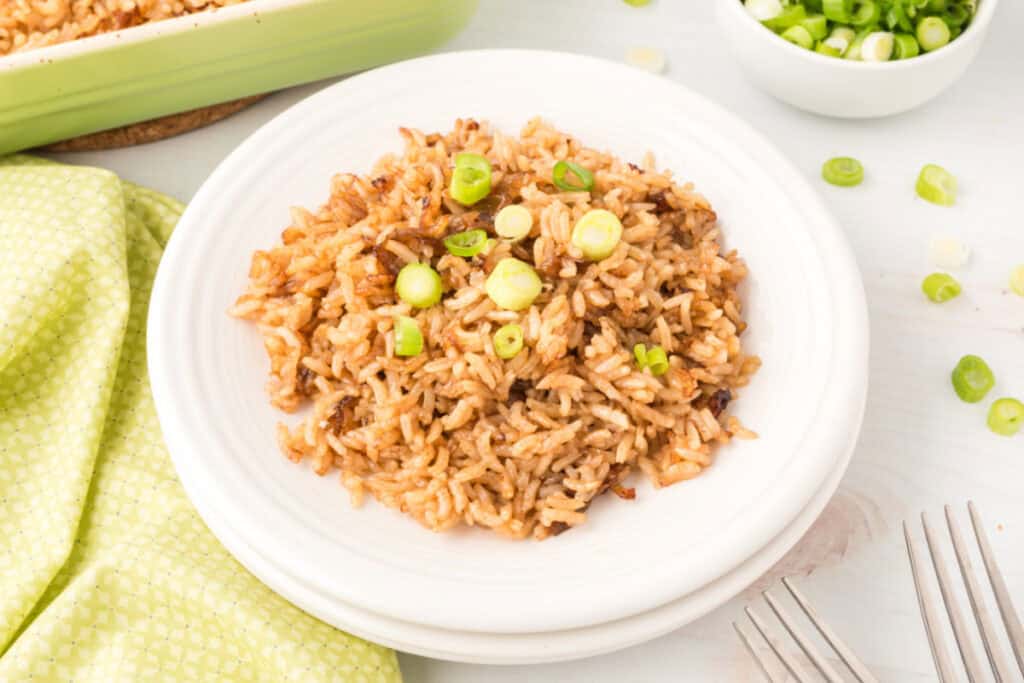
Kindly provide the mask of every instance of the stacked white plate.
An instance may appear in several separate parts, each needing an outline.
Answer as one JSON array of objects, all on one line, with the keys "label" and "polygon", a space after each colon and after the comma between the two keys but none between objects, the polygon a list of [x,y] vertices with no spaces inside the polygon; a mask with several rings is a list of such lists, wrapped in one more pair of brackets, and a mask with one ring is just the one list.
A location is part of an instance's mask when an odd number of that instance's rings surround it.
[{"label": "stacked white plate", "polygon": [[[153,294],[149,326],[149,369],[164,434],[184,486],[205,521],[242,564],[294,604],[343,629],[404,650],[447,659],[500,663],[549,661],[597,654],[646,640],[691,621],[738,593],[791,547],[823,508],[844,470],[859,428],[866,390],[868,330],[862,284],[843,234],[804,180],[772,146],[738,119],[681,86],[624,66],[578,56],[526,51],[484,51],[440,55],[381,68],[334,85],[290,109],[259,130],[222,163],[189,206],[168,247]],[[285,460],[277,450],[273,427],[284,417],[269,406],[263,390],[267,364],[257,331],[224,313],[246,284],[250,254],[275,243],[293,205],[317,208],[328,194],[330,176],[338,172],[366,172],[382,153],[401,150],[398,126],[447,131],[456,117],[484,119],[511,134],[537,114],[590,145],[638,161],[646,151],[708,197],[719,216],[728,248],[738,248],[751,270],[745,294],[746,347],[762,356],[764,366],[731,407],[761,438],[728,445],[700,478],[658,491],[640,483],[634,502],[605,497],[590,507],[588,524],[543,542],[512,542],[475,529],[434,535],[398,513],[373,504],[354,510],[335,476],[321,478]]]}]

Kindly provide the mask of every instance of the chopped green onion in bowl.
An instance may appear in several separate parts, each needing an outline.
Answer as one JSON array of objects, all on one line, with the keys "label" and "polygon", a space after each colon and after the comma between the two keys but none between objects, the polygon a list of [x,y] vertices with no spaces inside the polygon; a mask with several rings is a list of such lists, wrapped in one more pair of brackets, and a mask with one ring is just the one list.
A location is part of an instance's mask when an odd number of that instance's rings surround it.
[{"label": "chopped green onion in bowl", "polygon": [[541,292],[542,288],[542,281],[532,266],[515,258],[506,257],[497,264],[485,281],[485,290],[490,299],[499,307],[506,310],[518,311],[529,307]]},{"label": "chopped green onion in bowl", "polygon": [[517,324],[508,324],[498,329],[493,338],[493,342],[496,354],[501,358],[507,360],[514,358],[523,349],[524,343],[524,333],[522,327]]},{"label": "chopped green onion in bowl", "polygon": [[917,195],[930,202],[942,206],[952,206],[955,202],[957,191],[957,182],[955,177],[945,169],[935,164],[927,164],[920,171],[915,188]]},{"label": "chopped green onion in bowl", "polygon": [[783,6],[781,0],[745,0],[744,5],[749,14],[759,21],[763,21],[773,19],[783,12]]},{"label": "chopped green onion in bowl", "polygon": [[926,52],[938,49],[949,43],[952,38],[950,29],[946,22],[940,17],[933,16],[931,17],[926,17],[917,24],[915,35],[921,49]]},{"label": "chopped green onion in bowl", "polygon": [[876,31],[867,35],[862,42],[860,48],[860,56],[862,61],[879,62],[887,61],[891,58],[894,47],[894,36],[891,32]]},{"label": "chopped green onion in bowl", "polygon": [[862,181],[864,174],[863,165],[857,160],[850,157],[836,157],[826,161],[823,165],[821,173],[823,179],[833,185],[846,187],[859,185]]},{"label": "chopped green onion in bowl", "polygon": [[[589,170],[573,162],[563,160],[558,162],[553,166],[552,180],[554,185],[563,191],[572,192],[590,192],[594,186],[594,176]],[[574,176],[575,180],[569,178],[570,173]]]},{"label": "chopped green onion in bowl", "polygon": [[397,316],[394,321],[395,356],[408,357],[417,356],[422,352],[424,344],[423,336],[415,319],[405,316]]},{"label": "chopped green onion in bowl", "polygon": [[513,204],[502,208],[495,217],[495,230],[500,237],[514,240],[526,237],[529,233],[533,224],[533,217],[529,210],[522,206]]},{"label": "chopped green onion in bowl", "polygon": [[1024,297],[1024,264],[1021,264],[1012,269],[1009,281],[1009,286],[1011,291],[1020,296]]},{"label": "chopped green onion in bowl", "polygon": [[957,297],[961,292],[961,285],[950,275],[943,273],[932,273],[923,280],[922,285],[922,290],[929,300],[936,303],[943,303]]},{"label": "chopped green onion in bowl", "polygon": [[780,34],[782,38],[798,46],[808,50],[813,49],[815,41],[809,31],[803,25],[796,25],[787,29]]},{"label": "chopped green onion in bowl", "polygon": [[443,242],[447,250],[453,255],[463,257],[472,257],[483,252],[487,246],[488,238],[487,232],[481,228],[452,234],[445,238]]},{"label": "chopped green onion in bowl", "polygon": [[1024,403],[1016,399],[1010,398],[1002,398],[995,401],[990,408],[987,419],[987,423],[991,431],[1002,436],[1014,436],[1024,424]]},{"label": "chopped green onion in bowl", "polygon": [[455,165],[450,184],[449,193],[454,200],[466,206],[470,206],[483,199],[490,193],[492,170],[490,164],[486,158],[476,153],[462,152],[455,157]]},{"label": "chopped green onion in bowl", "polygon": [[442,297],[443,285],[440,276],[430,265],[423,263],[409,263],[400,270],[395,282],[395,291],[399,298],[406,303],[417,308],[428,308],[438,303]]},{"label": "chopped green onion in bowl", "polygon": [[988,365],[983,359],[975,355],[965,355],[958,362],[951,374],[951,380],[955,391],[961,400],[970,403],[975,403],[982,400],[995,383],[995,377]]},{"label": "chopped green onion in bowl", "polygon": [[600,261],[611,255],[621,240],[623,226],[616,215],[604,209],[592,209],[584,214],[576,223],[573,229],[571,237],[571,243],[580,250],[585,258],[592,261]]}]

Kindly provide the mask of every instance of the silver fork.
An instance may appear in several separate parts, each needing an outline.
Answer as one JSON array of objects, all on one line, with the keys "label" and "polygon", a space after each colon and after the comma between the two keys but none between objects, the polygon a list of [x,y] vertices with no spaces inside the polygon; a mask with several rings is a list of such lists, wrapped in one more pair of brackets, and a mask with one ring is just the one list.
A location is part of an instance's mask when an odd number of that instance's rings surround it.
[{"label": "silver fork", "polygon": [[[790,577],[782,578],[783,584],[807,617],[841,660],[860,683],[878,683],[876,679],[861,661],[812,608],[806,598],[793,584]],[[830,683],[843,683],[844,680],[836,670],[818,651],[803,632],[798,628],[794,619],[771,593],[765,591],[763,595],[768,605],[793,639],[821,675]],[[767,624],[760,615],[749,606],[744,609],[751,622],[778,660],[798,683],[803,683],[815,680],[803,665],[780,645],[769,633]],[[771,664],[771,654],[758,647],[750,635],[743,630],[738,623],[733,622],[733,626],[746,648],[758,664],[767,679],[773,683],[780,683],[784,680],[772,672],[778,668],[777,664]]]},{"label": "silver fork", "polygon": [[[949,505],[945,506],[946,523],[977,627],[992,673],[999,682],[1019,681],[1024,673],[1024,631],[996,562],[974,502],[968,502],[968,509],[979,550],[1017,665],[1016,670],[1000,644],[995,625],[958,524]],[[921,519],[927,545],[938,582],[942,601],[949,617],[958,650],[969,680],[973,682],[987,680],[986,669],[978,655],[970,629],[957,598],[953,593],[949,570],[935,532],[926,514],[922,513]],[[908,525],[904,522],[904,534],[923,621],[940,681],[946,683],[957,680],[957,675],[940,627],[940,619],[934,592],[925,580],[923,555],[917,542],[912,538]]]}]

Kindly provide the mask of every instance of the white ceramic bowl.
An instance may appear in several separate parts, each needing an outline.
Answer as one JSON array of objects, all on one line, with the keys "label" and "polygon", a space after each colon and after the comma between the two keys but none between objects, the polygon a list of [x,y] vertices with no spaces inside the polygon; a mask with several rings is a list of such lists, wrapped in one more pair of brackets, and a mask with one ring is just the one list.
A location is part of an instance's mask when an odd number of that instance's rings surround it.
[{"label": "white ceramic bowl", "polygon": [[[844,236],[806,180],[764,139],[729,113],[664,79],[621,65],[579,56],[525,51],[482,51],[444,54],[385,67],[338,83],[284,112],[235,150],[205,183],[180,221],[161,264],[150,308],[149,367],[163,433],[186,491],[213,531],[259,577],[309,611],[345,628],[350,621],[334,607],[341,602],[394,619],[438,629],[498,633],[540,633],[585,627],[642,613],[700,589],[745,562],[791,524],[850,450],[864,402],[867,372],[867,315],[860,277]],[[760,433],[760,439],[729,444],[704,476],[657,492],[642,484],[636,501],[595,501],[588,524],[542,543],[508,541],[475,529],[433,535],[393,510],[373,504],[353,510],[335,476],[319,478],[279,455],[273,425],[283,418],[265,399],[266,357],[254,326],[228,317],[225,311],[245,285],[250,253],[277,241],[291,205],[317,206],[325,199],[332,173],[367,172],[380,154],[400,150],[399,125],[445,131],[457,116],[477,115],[512,133],[537,113],[590,144],[633,160],[654,149],[659,163],[694,181],[716,208],[728,244],[745,256],[752,274],[745,288],[747,348],[763,357],[764,366],[734,406],[742,420]]]},{"label": "white ceramic bowl", "polygon": [[910,110],[933,98],[952,84],[962,75],[976,55],[984,39],[996,8],[997,0],[981,0],[975,16],[964,32],[943,48],[911,59],[877,63],[854,61],[824,56],[791,44],[769,30],[748,14],[740,0],[716,0],[718,20],[747,76],[755,85],[795,107],[823,115],[847,118],[866,118],[886,116]]}]

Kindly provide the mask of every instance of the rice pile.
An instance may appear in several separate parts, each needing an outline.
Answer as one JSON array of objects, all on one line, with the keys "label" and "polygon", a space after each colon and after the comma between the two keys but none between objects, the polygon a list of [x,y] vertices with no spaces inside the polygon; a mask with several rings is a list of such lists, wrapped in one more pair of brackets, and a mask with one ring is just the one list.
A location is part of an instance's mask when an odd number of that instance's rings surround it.
[{"label": "rice pile", "polygon": [[0,55],[42,47],[102,33],[242,2],[247,0],[0,0]]},{"label": "rice pile", "polygon": [[[735,252],[721,253],[716,216],[706,200],[646,160],[642,168],[595,150],[535,119],[515,139],[472,120],[459,120],[447,136],[400,129],[407,145],[402,157],[384,156],[369,176],[335,175],[329,201],[315,214],[296,208],[279,245],[252,255],[249,287],[230,312],[259,326],[270,360],[269,396],[274,406],[290,412],[311,401],[314,410],[294,428],[278,426],[280,448],[295,463],[307,458],[320,475],[337,468],[356,505],[368,494],[438,532],[463,524],[483,526],[514,538],[543,538],[584,522],[589,504],[606,490],[631,499],[636,491],[621,484],[633,469],[642,470],[659,488],[695,477],[712,464],[714,447],[732,438],[755,436],[723,411],[761,362],[743,353],[741,307],[736,288],[748,271]],[[467,259],[448,254],[440,239],[471,227],[493,231],[493,215],[509,202],[524,205],[535,217],[529,237],[516,243],[502,242],[484,257]],[[531,307],[519,313],[498,309],[484,292],[484,279],[497,262],[510,255],[533,264],[546,284]],[[592,207],[609,209],[623,221],[623,239],[611,256],[597,263],[583,262],[569,240],[575,220]],[[446,195],[456,152],[483,153],[493,165],[493,191],[469,210]],[[427,261],[440,273],[446,290],[441,304],[419,311],[398,300],[393,290],[395,275],[405,263]],[[595,173],[594,192],[561,192],[551,182],[553,165],[562,158],[574,161]],[[425,337],[424,352],[409,359],[394,356],[393,318],[414,315]],[[526,347],[512,360],[499,360],[491,343],[494,330],[513,321],[525,330]],[[635,343],[660,344],[670,355],[670,370],[659,378],[637,368],[632,352]]]}]

